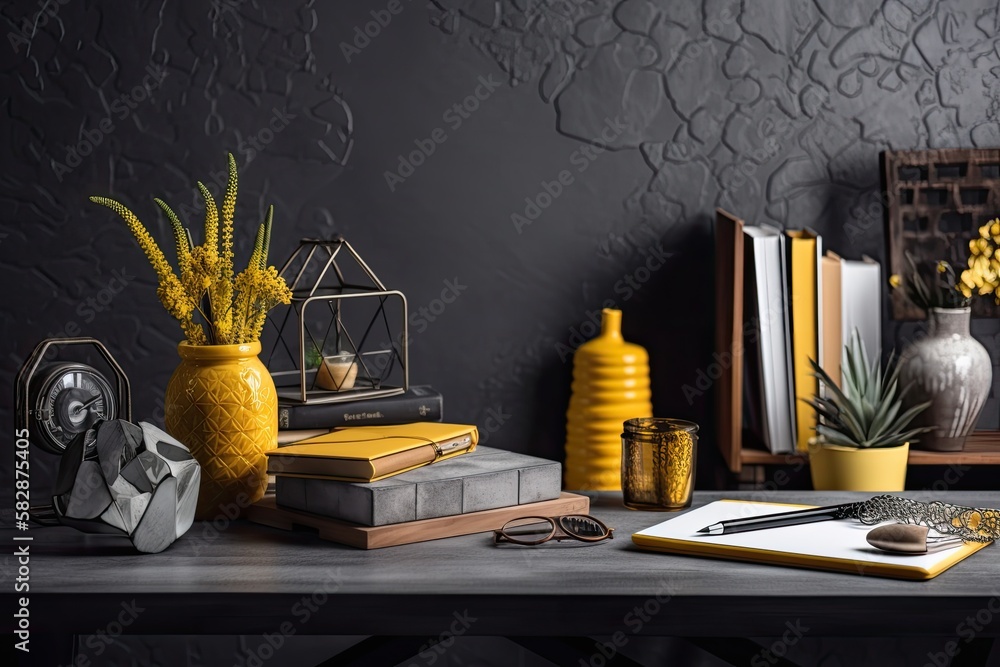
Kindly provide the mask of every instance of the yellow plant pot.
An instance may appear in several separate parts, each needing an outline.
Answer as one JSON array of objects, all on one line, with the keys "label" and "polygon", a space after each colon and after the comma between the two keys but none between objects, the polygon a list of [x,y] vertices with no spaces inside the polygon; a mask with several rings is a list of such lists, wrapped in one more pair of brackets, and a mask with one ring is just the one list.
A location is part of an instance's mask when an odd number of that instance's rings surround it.
[{"label": "yellow plant pot", "polygon": [[810,442],[809,447],[810,466],[813,485],[816,490],[829,491],[835,490],[875,492],[900,492],[904,490],[909,447],[908,443],[896,447],[868,449],[862,449]]},{"label": "yellow plant pot", "polygon": [[234,345],[192,345],[182,341],[178,347],[181,362],[170,379],[165,398],[165,430],[186,445],[201,466],[201,484],[195,519],[210,520],[221,517],[236,518],[248,505],[263,497],[267,486],[266,459],[264,452],[277,446],[277,395],[271,375],[258,357],[261,347],[259,342]]},{"label": "yellow plant pot", "polygon": [[581,345],[575,353],[571,401],[567,413],[566,463],[564,467],[566,488],[577,490],[619,490],[621,486],[621,434],[624,420],[652,416],[648,355],[643,347],[625,342],[621,333],[621,310],[603,309],[601,331],[596,338]]}]

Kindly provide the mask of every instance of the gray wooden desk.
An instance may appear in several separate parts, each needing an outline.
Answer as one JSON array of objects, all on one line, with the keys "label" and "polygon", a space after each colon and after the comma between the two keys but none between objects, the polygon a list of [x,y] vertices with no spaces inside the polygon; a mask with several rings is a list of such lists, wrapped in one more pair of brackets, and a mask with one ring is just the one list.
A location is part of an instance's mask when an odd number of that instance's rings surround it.
[{"label": "gray wooden desk", "polygon": [[[284,532],[240,521],[218,527],[196,523],[189,533],[160,555],[137,555],[121,539],[86,536],[63,527],[31,530],[30,601],[32,628],[35,632],[88,634],[122,614],[123,603],[141,608],[125,632],[138,634],[258,634],[279,632],[285,623],[298,634],[436,637],[456,623],[465,634],[524,637],[634,634],[691,637],[779,637],[796,621],[809,628],[810,636],[874,636],[935,635],[955,638],[960,626],[978,613],[1000,613],[1000,559],[993,545],[929,582],[913,582],[642,552],[632,545],[630,535],[671,515],[624,510],[616,493],[596,496],[591,511],[615,529],[615,540],[597,545],[548,545],[540,548],[494,547],[488,533],[365,552],[325,542],[306,532]],[[839,493],[697,492],[695,507],[723,497],[830,505],[860,499],[862,495]],[[952,492],[946,500],[965,505],[1000,507],[1000,492]],[[1000,621],[977,631],[975,641],[990,643],[1000,628]],[[5,559],[8,576],[17,566],[9,554]],[[8,610],[18,596],[6,587]],[[924,500],[939,498],[930,494],[906,494]],[[3,537],[10,545],[15,532],[6,530]]]}]

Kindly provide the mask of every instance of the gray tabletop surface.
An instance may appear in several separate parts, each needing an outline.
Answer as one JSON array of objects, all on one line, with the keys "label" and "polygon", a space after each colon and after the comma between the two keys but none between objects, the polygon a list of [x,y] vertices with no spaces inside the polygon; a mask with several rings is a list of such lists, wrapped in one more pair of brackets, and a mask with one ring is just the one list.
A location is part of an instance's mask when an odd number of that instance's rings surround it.
[{"label": "gray tabletop surface", "polygon": [[[400,632],[434,627],[456,610],[472,608],[485,620],[477,629],[485,634],[555,632],[585,634],[615,631],[636,603],[658,611],[645,630],[665,634],[767,634],[792,618],[807,618],[824,634],[952,633],[963,617],[1000,600],[1000,560],[993,544],[930,581],[918,582],[645,552],[632,545],[631,534],[675,515],[625,510],[618,494],[594,494],[591,512],[615,529],[615,540],[595,545],[562,544],[539,547],[494,547],[490,534],[479,534],[364,552],[321,540],[308,531],[285,532],[242,521],[195,524],[186,535],[161,554],[137,555],[124,539],[84,535],[63,527],[30,530],[30,594],[40,610],[59,614],[64,629],[87,625],[95,614],[110,614],[126,599],[154,608],[139,625],[151,632],[247,632],[274,627],[302,599],[322,600],[326,621],[309,624],[315,633]],[[824,505],[865,499],[867,494],[803,492],[697,492],[693,507],[726,498]],[[908,491],[907,497],[983,507],[1000,507],[1000,492],[951,492],[945,495]],[[9,582],[17,566],[9,548],[2,567]],[[24,534],[4,529],[5,541]]]}]

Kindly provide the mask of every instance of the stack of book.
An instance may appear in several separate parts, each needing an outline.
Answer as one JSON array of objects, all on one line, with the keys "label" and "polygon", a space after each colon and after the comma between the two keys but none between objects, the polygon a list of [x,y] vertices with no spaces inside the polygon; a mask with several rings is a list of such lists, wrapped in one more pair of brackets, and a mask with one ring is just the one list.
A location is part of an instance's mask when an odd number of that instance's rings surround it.
[{"label": "stack of book", "polygon": [[809,229],[783,231],[766,225],[746,225],[720,210],[718,233],[742,234],[742,296],[744,324],[742,330],[744,426],[774,454],[805,450],[815,427],[815,413],[803,400],[812,398],[819,389],[809,359],[815,360],[839,382],[843,346],[856,328],[870,354],[876,354],[881,346],[881,306],[882,284],[879,264],[868,257],[850,261],[828,251],[824,254],[820,235]]},{"label": "stack of book", "polygon": [[346,402],[311,404],[279,402],[279,431],[278,442],[280,446],[325,434],[338,427],[355,426],[394,425],[418,422],[440,422],[443,417],[443,396],[428,385],[410,386],[404,393],[393,396],[364,399]]},{"label": "stack of book", "polygon": [[561,493],[561,464],[513,452],[477,446],[479,437],[475,425],[420,422],[399,425],[343,427],[268,452],[268,472],[276,476],[275,492],[250,509],[249,519],[286,530],[298,524],[318,528],[320,537],[362,548],[389,546],[496,529],[513,517],[586,513],[590,503],[586,497]]}]

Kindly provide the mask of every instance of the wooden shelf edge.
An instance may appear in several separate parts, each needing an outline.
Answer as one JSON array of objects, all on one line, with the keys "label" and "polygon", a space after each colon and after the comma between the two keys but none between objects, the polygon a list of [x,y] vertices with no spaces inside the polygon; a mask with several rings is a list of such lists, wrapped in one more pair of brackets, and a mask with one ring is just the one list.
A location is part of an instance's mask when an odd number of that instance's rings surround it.
[{"label": "wooden shelf edge", "polygon": [[[911,449],[908,461],[909,465],[1000,465],[1000,431],[978,431],[970,435],[963,450],[956,452],[935,452]],[[743,448],[740,452],[740,461],[742,465],[793,465],[803,461],[808,461],[807,453],[785,454],[772,454],[766,451]]]}]

